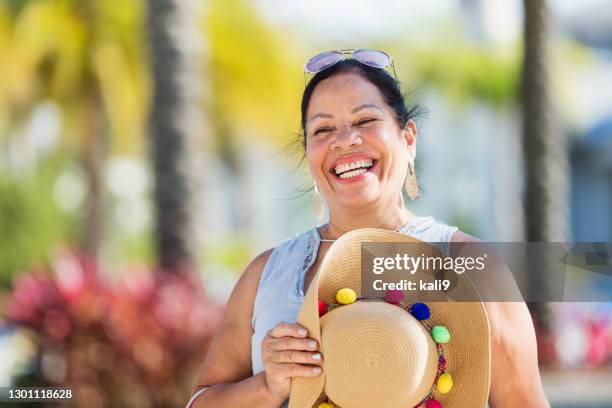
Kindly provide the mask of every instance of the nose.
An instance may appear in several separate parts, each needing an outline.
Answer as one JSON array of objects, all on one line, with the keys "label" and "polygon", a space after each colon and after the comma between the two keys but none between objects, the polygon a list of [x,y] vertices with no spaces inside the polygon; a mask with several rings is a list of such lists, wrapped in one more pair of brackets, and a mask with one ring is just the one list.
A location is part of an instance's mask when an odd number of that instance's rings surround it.
[{"label": "nose", "polygon": [[332,150],[339,150],[352,148],[361,144],[362,142],[361,137],[358,132],[353,129],[349,126],[345,126],[338,131],[331,142],[330,146]]}]

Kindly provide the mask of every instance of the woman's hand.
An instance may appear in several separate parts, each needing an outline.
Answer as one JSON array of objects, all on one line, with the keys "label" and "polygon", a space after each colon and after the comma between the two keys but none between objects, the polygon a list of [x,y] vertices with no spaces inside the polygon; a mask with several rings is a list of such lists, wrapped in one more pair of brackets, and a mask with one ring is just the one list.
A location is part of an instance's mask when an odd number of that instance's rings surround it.
[{"label": "woman's hand", "polygon": [[299,324],[281,322],[269,331],[261,344],[262,351],[261,355],[265,373],[265,378],[269,394],[280,401],[286,400],[289,396],[290,391],[291,377],[300,376],[305,377],[318,376],[322,370],[318,365],[322,362],[322,356],[318,349],[318,345],[316,341],[307,337],[307,330]]}]

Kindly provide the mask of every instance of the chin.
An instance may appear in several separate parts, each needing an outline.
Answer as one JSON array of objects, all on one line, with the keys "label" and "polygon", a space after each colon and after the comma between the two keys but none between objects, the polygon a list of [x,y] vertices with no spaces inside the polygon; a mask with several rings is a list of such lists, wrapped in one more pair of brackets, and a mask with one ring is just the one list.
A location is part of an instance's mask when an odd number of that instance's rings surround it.
[{"label": "chin", "polygon": [[357,209],[364,208],[376,202],[379,198],[378,194],[361,190],[349,195],[350,194],[343,194],[343,196],[338,198],[338,202],[341,207],[353,209]]}]

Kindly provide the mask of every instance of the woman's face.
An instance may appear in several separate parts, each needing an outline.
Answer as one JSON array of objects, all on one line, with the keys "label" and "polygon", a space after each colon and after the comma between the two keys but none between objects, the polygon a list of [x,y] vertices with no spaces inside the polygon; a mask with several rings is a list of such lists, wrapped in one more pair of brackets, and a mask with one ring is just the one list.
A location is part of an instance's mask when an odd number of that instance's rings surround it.
[{"label": "woman's face", "polygon": [[413,160],[416,152],[416,126],[411,120],[404,129],[400,128],[393,110],[384,102],[383,97],[377,87],[366,79],[356,73],[342,73],[321,81],[315,88],[308,107],[306,119],[306,156],[315,181],[325,197],[330,210],[355,209],[364,209],[373,204],[395,203],[399,200],[409,161]]}]

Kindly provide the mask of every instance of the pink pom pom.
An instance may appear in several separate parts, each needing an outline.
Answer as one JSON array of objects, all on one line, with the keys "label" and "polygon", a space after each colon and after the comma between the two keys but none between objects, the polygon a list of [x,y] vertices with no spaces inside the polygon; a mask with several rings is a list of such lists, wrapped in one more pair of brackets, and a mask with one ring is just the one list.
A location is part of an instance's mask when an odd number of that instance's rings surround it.
[{"label": "pink pom pom", "polygon": [[444,371],[446,367],[446,361],[444,357],[440,356],[439,359],[439,363],[438,367],[440,371]]},{"label": "pink pom pom", "polygon": [[328,305],[323,300],[319,300],[318,303],[318,309],[319,317],[323,316],[328,310]]},{"label": "pink pom pom", "polygon": [[402,290],[388,290],[384,298],[385,301],[392,304],[399,304],[404,297],[404,294]]},{"label": "pink pom pom", "polygon": [[428,401],[426,405],[426,408],[443,408],[443,406],[437,401],[432,399]]}]

